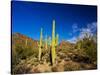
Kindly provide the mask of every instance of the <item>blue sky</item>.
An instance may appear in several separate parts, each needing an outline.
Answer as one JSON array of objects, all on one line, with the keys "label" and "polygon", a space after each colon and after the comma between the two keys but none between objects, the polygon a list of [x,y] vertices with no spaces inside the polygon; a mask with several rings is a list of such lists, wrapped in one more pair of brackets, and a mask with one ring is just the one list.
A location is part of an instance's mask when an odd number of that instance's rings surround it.
[{"label": "blue sky", "polygon": [[[96,33],[97,17],[97,7],[95,6],[79,5],[63,4],[40,3],[34,2],[17,1],[12,1],[12,32],[14,33],[18,32],[22,34],[26,35],[36,40],[38,40],[40,36],[40,32],[41,26],[43,29],[43,36],[45,37],[46,35],[51,36],[52,32],[52,24],[53,18],[56,22],[56,33],[60,34],[59,35],[59,41],[63,40],[67,40],[71,42],[76,39],[76,37],[80,36],[83,31],[89,31],[94,34]],[[95,31],[92,31],[93,30]]]}]

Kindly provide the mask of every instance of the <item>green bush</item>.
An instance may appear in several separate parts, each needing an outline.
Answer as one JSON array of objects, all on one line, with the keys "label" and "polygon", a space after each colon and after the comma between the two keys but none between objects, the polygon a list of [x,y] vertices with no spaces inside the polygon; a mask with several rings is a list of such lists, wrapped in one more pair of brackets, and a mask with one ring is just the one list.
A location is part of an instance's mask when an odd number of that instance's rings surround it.
[{"label": "green bush", "polygon": [[85,53],[86,57],[87,55],[91,61],[92,62],[97,61],[97,42],[95,42],[93,38],[95,37],[93,36],[89,37],[85,36],[85,37],[77,42],[76,46],[79,51],[83,50],[81,51],[84,51],[80,53]]}]

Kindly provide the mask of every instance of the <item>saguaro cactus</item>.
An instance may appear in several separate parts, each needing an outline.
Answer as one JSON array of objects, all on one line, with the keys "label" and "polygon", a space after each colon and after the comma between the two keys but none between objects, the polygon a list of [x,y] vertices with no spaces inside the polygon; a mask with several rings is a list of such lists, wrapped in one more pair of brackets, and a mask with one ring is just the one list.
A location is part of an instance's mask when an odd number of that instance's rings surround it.
[{"label": "saguaro cactus", "polygon": [[52,55],[52,64],[56,63],[55,62],[56,55],[55,48],[55,20],[53,20],[53,24],[52,33],[52,43],[51,47],[52,47],[51,51]]},{"label": "saguaro cactus", "polygon": [[56,38],[55,42],[56,40],[56,47],[58,45],[59,35],[57,33]]},{"label": "saguaro cactus", "polygon": [[48,45],[51,46],[51,37],[49,35],[48,40]]},{"label": "saguaro cactus", "polygon": [[42,31],[43,31],[41,27],[40,37],[39,48],[39,54],[38,58],[39,56],[38,60],[42,59],[41,58],[41,54],[42,46],[42,40],[43,36],[42,35]]},{"label": "saguaro cactus", "polygon": [[47,51],[48,47],[48,43],[47,36],[46,34],[45,41],[45,48]]}]

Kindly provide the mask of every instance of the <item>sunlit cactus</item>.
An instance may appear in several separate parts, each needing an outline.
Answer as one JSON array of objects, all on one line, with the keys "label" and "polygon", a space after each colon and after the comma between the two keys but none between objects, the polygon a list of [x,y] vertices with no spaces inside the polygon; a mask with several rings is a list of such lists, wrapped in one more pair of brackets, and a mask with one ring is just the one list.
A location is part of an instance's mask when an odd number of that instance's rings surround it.
[{"label": "sunlit cactus", "polygon": [[78,40],[77,45],[77,49],[81,49],[81,43],[82,43],[79,37],[76,39]]},{"label": "sunlit cactus", "polygon": [[39,46],[39,54],[38,58],[39,56],[38,60],[41,60],[41,54],[42,50],[41,52],[42,48],[42,40],[43,36],[42,35],[42,31],[43,31],[41,27],[40,37]]},{"label": "sunlit cactus", "polygon": [[56,47],[58,45],[59,35],[57,33],[55,41],[56,43]]},{"label": "sunlit cactus", "polygon": [[47,42],[50,47],[51,45],[51,37],[49,36],[48,38],[48,42]]},{"label": "sunlit cactus", "polygon": [[78,44],[78,49],[81,49],[81,43],[83,42],[79,41]]},{"label": "sunlit cactus", "polygon": [[55,48],[55,20],[53,20],[53,24],[52,33],[52,43],[51,47],[52,47],[51,51],[52,57],[52,66],[55,62],[56,55]]}]

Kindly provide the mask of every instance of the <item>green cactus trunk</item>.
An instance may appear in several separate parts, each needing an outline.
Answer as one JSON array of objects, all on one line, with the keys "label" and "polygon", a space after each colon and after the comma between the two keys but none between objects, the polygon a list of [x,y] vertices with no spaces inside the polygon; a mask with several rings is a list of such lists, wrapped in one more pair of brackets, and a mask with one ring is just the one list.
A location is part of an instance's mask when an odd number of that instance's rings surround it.
[{"label": "green cactus trunk", "polygon": [[42,32],[42,27],[41,29],[40,38],[39,49],[39,54],[38,58],[39,57],[38,59],[40,62],[41,58],[41,54],[42,50],[41,52],[42,48],[42,37],[43,39]]},{"label": "green cactus trunk", "polygon": [[52,57],[52,66],[55,62],[56,55],[55,48],[55,20],[53,20],[53,24],[52,33],[52,43],[51,47],[52,47],[51,51]]},{"label": "green cactus trunk", "polygon": [[56,47],[58,45],[59,35],[57,33],[56,38],[55,42],[56,40]]}]

